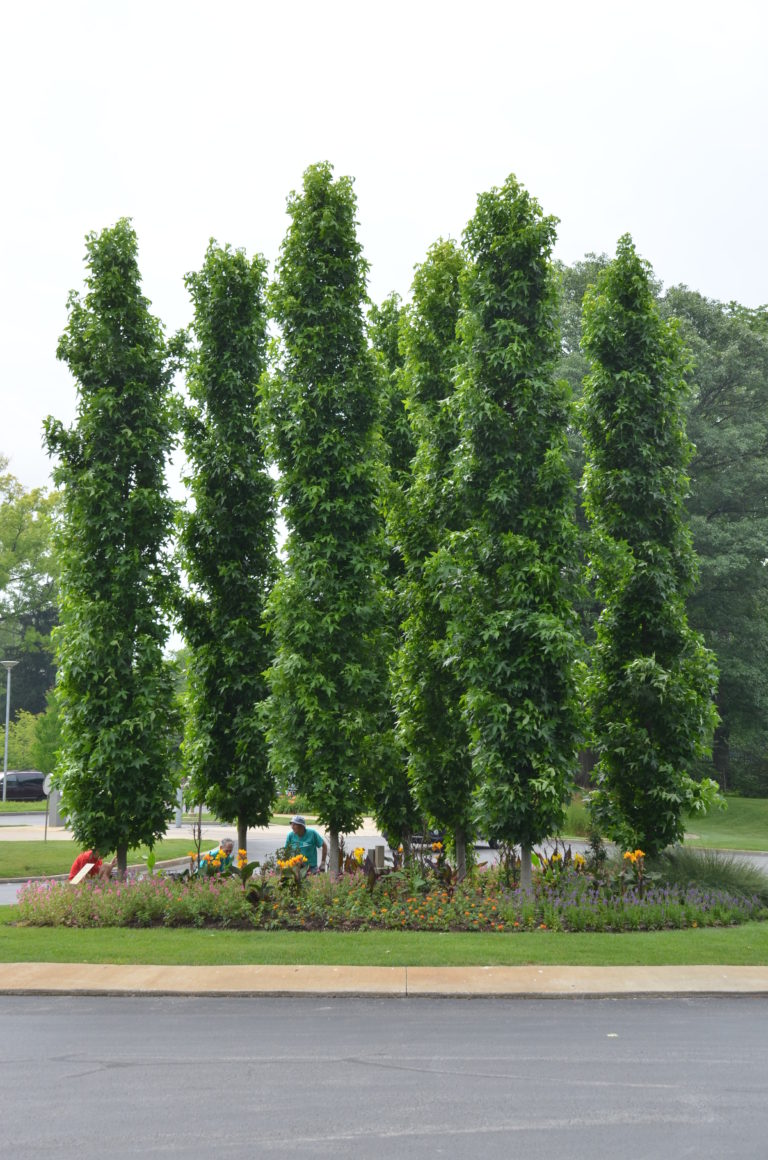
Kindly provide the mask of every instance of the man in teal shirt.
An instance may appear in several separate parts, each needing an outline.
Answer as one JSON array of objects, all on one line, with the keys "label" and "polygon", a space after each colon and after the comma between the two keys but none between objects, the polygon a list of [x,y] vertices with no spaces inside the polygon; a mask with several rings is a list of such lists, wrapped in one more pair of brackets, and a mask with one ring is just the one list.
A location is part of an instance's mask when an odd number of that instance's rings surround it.
[{"label": "man in teal shirt", "polygon": [[303,855],[307,860],[309,872],[318,872],[317,850],[322,849],[322,857],[319,869],[325,871],[328,849],[327,844],[318,831],[307,827],[305,819],[302,815],[295,815],[291,820],[291,830],[285,842],[285,851],[290,856],[297,854]]}]

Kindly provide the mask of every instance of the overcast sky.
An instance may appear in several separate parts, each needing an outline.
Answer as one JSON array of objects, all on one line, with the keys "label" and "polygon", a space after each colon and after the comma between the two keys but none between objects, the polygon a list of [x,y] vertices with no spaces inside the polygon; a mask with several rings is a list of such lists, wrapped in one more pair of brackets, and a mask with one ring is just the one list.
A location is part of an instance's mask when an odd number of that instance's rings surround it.
[{"label": "overcast sky", "polygon": [[589,251],[614,253],[617,238],[628,230],[665,285],[684,282],[710,297],[755,306],[768,302],[766,7],[763,0],[647,0],[639,5],[616,0],[389,0],[385,3],[339,0],[31,0],[2,6],[0,51],[2,291],[0,315],[0,448],[26,487],[48,484],[50,464],[41,444],[41,422],[48,413],[71,422],[77,397],[66,368],[54,358],[70,289],[83,287],[84,236],[129,215],[137,231],[145,292],[169,331],[189,322],[190,307],[182,276],[201,265],[209,237],[275,259],[287,225],[285,201],[309,164],[325,159],[356,180],[361,240],[370,266],[369,292],[376,302],[393,290],[407,296],[414,266],[439,236],[459,237],[480,193],[514,174],[560,223],[556,255],[570,264]]}]

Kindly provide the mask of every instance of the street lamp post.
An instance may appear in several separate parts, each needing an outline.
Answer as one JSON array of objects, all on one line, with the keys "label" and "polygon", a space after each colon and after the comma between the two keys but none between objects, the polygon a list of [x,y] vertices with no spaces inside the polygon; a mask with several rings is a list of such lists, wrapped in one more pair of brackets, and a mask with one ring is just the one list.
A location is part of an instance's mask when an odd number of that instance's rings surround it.
[{"label": "street lamp post", "polygon": [[16,661],[2,661],[0,663],[5,668],[7,673],[6,690],[6,702],[5,725],[4,748],[3,784],[2,797],[4,803],[6,800],[6,790],[8,763],[9,726],[10,706],[11,670],[20,662]]}]

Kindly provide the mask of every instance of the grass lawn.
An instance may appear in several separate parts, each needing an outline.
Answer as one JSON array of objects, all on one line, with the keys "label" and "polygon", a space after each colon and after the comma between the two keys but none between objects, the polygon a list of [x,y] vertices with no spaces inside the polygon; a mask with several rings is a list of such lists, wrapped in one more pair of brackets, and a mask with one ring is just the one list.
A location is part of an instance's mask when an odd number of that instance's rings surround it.
[{"label": "grass lawn", "polygon": [[688,836],[685,844],[696,847],[768,851],[768,799],[728,797],[726,810],[716,810],[704,817],[691,817],[687,825]]},{"label": "grass lawn", "polygon": [[737,927],[616,934],[535,932],[487,934],[483,933],[359,932],[351,934],[324,932],[203,931],[188,929],[90,929],[13,927],[15,907],[0,907],[0,962],[70,962],[179,965],[299,964],[425,966],[544,965],[690,965],[694,964],[763,965],[768,961],[768,923],[748,923]]},{"label": "grass lawn", "polygon": [[39,813],[45,816],[46,808],[46,801],[9,801],[3,802],[0,798],[0,814],[5,815],[31,813]]},{"label": "grass lawn", "polygon": [[[730,797],[726,797],[727,809],[715,810],[705,817],[693,816],[688,819],[686,825],[687,835],[685,845],[700,848],[755,851],[768,852],[768,799]],[[579,795],[575,795],[567,813],[565,825],[566,840],[570,838],[584,839],[588,831],[588,815]]]},{"label": "grass lawn", "polygon": [[[58,840],[2,841],[2,830],[0,830],[0,878],[26,878],[68,873],[74,859],[81,851],[82,847],[73,840]],[[179,839],[166,839],[158,843],[155,848],[158,861],[169,860],[184,857],[193,847],[190,837]],[[129,852],[128,864],[140,864],[148,851],[145,846]],[[204,843],[203,849],[210,848],[210,843]]]}]

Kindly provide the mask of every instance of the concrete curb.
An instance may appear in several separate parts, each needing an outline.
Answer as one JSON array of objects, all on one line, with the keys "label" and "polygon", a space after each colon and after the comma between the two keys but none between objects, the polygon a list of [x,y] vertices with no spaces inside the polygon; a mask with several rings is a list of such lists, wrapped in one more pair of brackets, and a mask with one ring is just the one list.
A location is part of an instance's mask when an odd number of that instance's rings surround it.
[{"label": "concrete curb", "polygon": [[768,967],[716,966],[654,967],[499,966],[495,967],[373,967],[262,965],[236,966],[171,966],[56,963],[0,963],[0,994],[8,995],[181,996],[185,995],[246,997],[285,996],[433,998],[580,998],[641,997],[768,996]]}]

